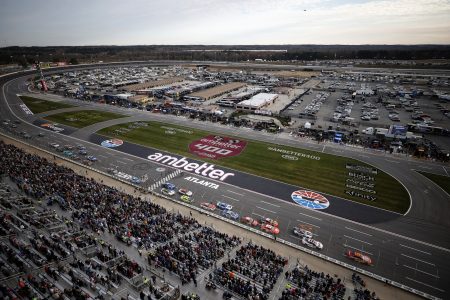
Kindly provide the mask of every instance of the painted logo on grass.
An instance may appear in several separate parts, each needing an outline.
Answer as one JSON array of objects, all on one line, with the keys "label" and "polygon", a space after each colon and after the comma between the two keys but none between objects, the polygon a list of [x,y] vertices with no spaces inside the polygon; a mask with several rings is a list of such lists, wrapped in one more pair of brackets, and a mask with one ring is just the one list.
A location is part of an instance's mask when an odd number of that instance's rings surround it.
[{"label": "painted logo on grass", "polygon": [[329,203],[328,199],[323,196],[322,195],[312,191],[304,190],[296,190],[298,191],[294,191],[291,195],[292,200],[298,204],[307,208],[314,209],[324,209],[328,208],[330,203]]},{"label": "painted logo on grass", "polygon": [[101,141],[101,146],[109,148],[114,148],[122,145],[123,143],[123,141],[119,139],[112,139],[110,140],[106,140],[102,142]]},{"label": "painted logo on grass", "polygon": [[197,140],[192,142],[189,146],[189,151],[194,154],[199,155],[197,156],[213,159],[218,159],[226,157],[230,157],[239,155],[244,149],[248,142],[241,140],[235,139],[228,137],[214,135],[210,135]]}]

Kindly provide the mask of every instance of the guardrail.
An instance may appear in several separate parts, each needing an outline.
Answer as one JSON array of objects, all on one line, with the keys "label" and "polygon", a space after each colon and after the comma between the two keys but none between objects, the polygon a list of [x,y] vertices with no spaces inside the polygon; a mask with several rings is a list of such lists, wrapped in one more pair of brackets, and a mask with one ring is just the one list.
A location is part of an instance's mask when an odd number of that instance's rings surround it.
[{"label": "guardrail", "polygon": [[171,198],[153,191],[149,191],[137,185],[118,177],[75,161],[68,158],[39,147],[17,139],[0,132],[0,135],[17,142],[39,150],[54,156],[95,172],[115,179],[123,183],[127,184],[144,193],[150,193],[155,196],[169,200],[218,219],[229,223],[267,238],[275,240],[281,243],[314,256],[367,276],[385,283],[399,288],[427,299],[435,300],[439,300],[441,299],[424,292],[415,289],[373,273],[338,260],[293,243],[285,240],[274,237],[274,236],[238,222],[229,219],[211,212],[184,202]]}]

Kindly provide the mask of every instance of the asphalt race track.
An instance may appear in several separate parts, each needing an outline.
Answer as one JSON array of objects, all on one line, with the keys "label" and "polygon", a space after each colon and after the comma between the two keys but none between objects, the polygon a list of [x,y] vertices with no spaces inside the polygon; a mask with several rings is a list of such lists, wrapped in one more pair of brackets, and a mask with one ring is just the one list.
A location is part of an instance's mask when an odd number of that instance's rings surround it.
[{"label": "asphalt race track", "polygon": [[[292,234],[293,227],[301,224],[311,229],[317,239],[324,244],[323,254],[353,264],[343,256],[346,249],[357,249],[371,256],[374,262],[373,266],[354,265],[389,279],[443,299],[450,299],[450,290],[447,284],[450,273],[450,263],[448,259],[450,252],[449,217],[450,206],[449,195],[411,169],[415,169],[444,174],[448,166],[429,162],[424,162],[360,150],[343,148],[335,145],[318,145],[290,139],[287,135],[274,136],[238,129],[146,112],[102,105],[102,110],[124,113],[131,117],[95,124],[79,130],[65,126],[62,134],[45,130],[45,137],[36,137],[44,129],[37,127],[43,121],[36,116],[26,115],[19,105],[20,101],[16,94],[27,92],[24,77],[8,81],[3,79],[0,104],[0,118],[12,120],[22,119],[15,132],[25,131],[34,137],[27,142],[48,150],[47,143],[54,142],[61,144],[85,144],[89,153],[100,159],[92,166],[103,171],[112,168],[134,176],[147,175],[148,180],[142,185],[159,189],[157,183],[167,178],[176,185],[193,191],[194,205],[206,202],[223,201],[233,205],[239,216],[270,217],[279,221],[281,233],[278,237],[301,245],[301,240]],[[154,120],[260,140],[351,157],[370,163],[394,176],[405,185],[412,197],[412,207],[405,216],[362,205],[347,200],[325,195],[330,201],[330,207],[323,211],[318,211],[302,208],[290,200],[290,193],[301,188],[220,167],[224,171],[237,174],[221,183],[190,172],[180,172],[147,159],[148,155],[153,154],[156,150],[129,143],[114,149],[104,148],[98,144],[106,138],[93,134],[99,129],[130,120]],[[73,100],[66,101],[79,105],[83,105],[83,109],[97,107],[101,105]],[[199,184],[199,180],[207,180],[216,184],[217,188]],[[0,127],[0,131],[12,135],[11,128]]]}]

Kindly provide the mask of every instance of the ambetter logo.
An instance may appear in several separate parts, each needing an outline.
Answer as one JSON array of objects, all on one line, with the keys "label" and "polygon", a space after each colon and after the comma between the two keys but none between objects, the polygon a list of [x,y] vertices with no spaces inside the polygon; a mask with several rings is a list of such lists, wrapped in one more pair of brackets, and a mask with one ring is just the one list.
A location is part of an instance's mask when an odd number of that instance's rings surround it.
[{"label": "ambetter logo", "polygon": [[197,140],[192,142],[189,146],[189,151],[201,157],[213,159],[219,159],[225,157],[237,156],[242,152],[247,144],[246,141],[234,139],[232,138],[214,135],[210,135]]}]

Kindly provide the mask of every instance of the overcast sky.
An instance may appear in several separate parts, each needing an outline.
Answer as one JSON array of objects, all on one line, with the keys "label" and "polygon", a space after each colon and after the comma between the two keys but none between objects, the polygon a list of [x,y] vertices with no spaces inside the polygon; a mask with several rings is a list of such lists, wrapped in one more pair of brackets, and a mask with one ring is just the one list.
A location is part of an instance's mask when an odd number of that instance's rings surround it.
[{"label": "overcast sky", "polygon": [[373,1],[357,0],[352,1],[344,0],[207,0],[84,0],[71,1],[65,0],[0,0],[0,47],[15,45],[31,46],[62,45],[139,45],[162,44],[450,44],[450,0],[377,0]]}]

